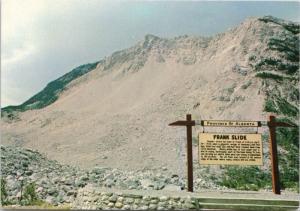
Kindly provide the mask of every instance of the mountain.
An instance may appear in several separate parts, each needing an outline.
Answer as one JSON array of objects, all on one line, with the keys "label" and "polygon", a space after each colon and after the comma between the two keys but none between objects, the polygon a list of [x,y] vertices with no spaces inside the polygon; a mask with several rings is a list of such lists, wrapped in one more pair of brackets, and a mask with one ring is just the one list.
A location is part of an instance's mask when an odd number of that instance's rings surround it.
[{"label": "mountain", "polygon": [[[147,34],[144,39],[131,48],[116,52],[96,63],[80,66],[64,76],[48,84],[45,89],[21,105],[2,108],[2,144],[25,147],[37,150],[47,155],[51,159],[55,159],[64,164],[69,164],[87,168],[97,165],[122,169],[135,169],[165,167],[174,172],[181,171],[185,164],[183,155],[185,151],[185,128],[168,127],[168,123],[185,118],[186,113],[191,113],[194,119],[220,119],[259,120],[266,121],[270,113],[275,113],[277,117],[298,125],[299,111],[298,107],[299,99],[298,85],[299,79],[299,24],[268,16],[260,18],[249,18],[232,30],[210,37],[181,36],[167,39]],[[295,179],[298,175],[298,129],[280,129],[278,134],[281,154],[280,161],[285,172]],[[194,135],[203,130],[200,126],[193,130]],[[194,147],[194,159],[197,164],[197,147]],[[268,160],[263,168],[268,168]],[[268,157],[268,148],[264,152]],[[260,131],[266,133],[265,128]],[[266,138],[264,144],[268,144]]]}]

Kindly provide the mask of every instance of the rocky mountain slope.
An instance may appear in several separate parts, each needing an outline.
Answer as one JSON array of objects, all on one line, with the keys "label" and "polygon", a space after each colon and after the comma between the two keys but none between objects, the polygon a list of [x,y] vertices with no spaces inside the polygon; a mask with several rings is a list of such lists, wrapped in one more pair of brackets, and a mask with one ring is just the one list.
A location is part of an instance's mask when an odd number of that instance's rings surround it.
[{"label": "rocky mountain slope", "polygon": [[[194,119],[223,119],[266,120],[270,111],[279,117],[297,124],[299,113],[298,107],[299,95],[297,85],[299,81],[299,24],[270,17],[248,19],[235,28],[212,37],[202,37],[182,36],[168,39],[150,35],[131,48],[116,52],[110,56],[90,66],[77,77],[72,76],[56,91],[43,91],[17,109],[11,107],[2,109],[2,145],[20,146],[37,150],[62,163],[88,168],[98,165],[104,167],[135,170],[146,167],[153,168],[166,167],[171,171],[177,173],[184,164],[183,159],[185,139],[185,129],[168,127],[169,122],[185,118],[185,113],[191,113]],[[283,147],[279,151],[284,154],[282,163],[288,163],[287,169],[292,169],[292,175],[297,176],[298,144],[297,132],[284,130],[278,135],[284,137],[280,143]],[[194,159],[197,166],[197,148],[194,147]],[[203,130],[196,127],[193,134]],[[293,134],[286,139],[287,134]],[[268,167],[267,161],[264,168]]]},{"label": "rocky mountain slope", "polygon": [[[73,202],[76,198],[78,190],[86,185],[100,187],[115,188],[129,190],[160,190],[179,191],[186,188],[184,180],[177,175],[168,173],[159,169],[147,169],[136,171],[121,171],[117,169],[107,168],[96,166],[88,171],[66,165],[60,165],[57,161],[48,159],[36,151],[14,147],[9,147],[1,146],[1,178],[6,182],[5,187],[7,194],[6,200],[13,204],[19,204],[21,193],[27,185],[34,183],[38,198],[50,204],[56,205]],[[205,189],[226,190],[226,188],[221,186],[215,185],[209,178],[205,176],[204,171],[199,170],[195,173],[199,176],[195,182],[195,190]]]}]

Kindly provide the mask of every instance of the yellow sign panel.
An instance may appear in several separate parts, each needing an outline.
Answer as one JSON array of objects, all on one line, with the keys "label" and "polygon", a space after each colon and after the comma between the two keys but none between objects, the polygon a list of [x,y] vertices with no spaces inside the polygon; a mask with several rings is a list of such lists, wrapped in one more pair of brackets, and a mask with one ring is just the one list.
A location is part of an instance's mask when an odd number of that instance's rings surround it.
[{"label": "yellow sign panel", "polygon": [[261,134],[230,134],[208,133],[199,133],[199,163],[206,165],[216,165],[214,164],[223,165],[263,165],[263,161],[262,144]]},{"label": "yellow sign panel", "polygon": [[206,126],[223,127],[261,127],[260,122],[256,121],[235,121],[217,120],[203,120],[201,123],[202,126]]}]

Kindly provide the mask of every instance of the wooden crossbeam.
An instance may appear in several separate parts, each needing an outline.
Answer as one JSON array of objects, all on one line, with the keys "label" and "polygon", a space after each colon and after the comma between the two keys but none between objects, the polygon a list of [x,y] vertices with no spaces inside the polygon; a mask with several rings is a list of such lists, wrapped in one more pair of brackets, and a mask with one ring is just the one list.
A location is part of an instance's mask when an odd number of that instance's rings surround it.
[{"label": "wooden crossbeam", "polygon": [[281,122],[276,122],[270,121],[266,124],[270,127],[296,127],[298,126],[289,123]]},{"label": "wooden crossbeam", "polygon": [[195,121],[191,121],[179,120],[181,121],[177,121],[169,124],[169,126],[195,126]]}]

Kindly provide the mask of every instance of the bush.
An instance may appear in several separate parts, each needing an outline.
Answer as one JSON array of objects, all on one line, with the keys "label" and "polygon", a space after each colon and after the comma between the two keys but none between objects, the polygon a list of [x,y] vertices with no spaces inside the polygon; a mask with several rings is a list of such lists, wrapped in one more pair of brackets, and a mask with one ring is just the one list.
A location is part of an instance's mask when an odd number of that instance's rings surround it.
[{"label": "bush", "polygon": [[280,97],[279,96],[276,100],[277,104],[279,108],[280,113],[281,113],[287,116],[293,117],[297,117],[299,115],[299,111],[298,108],[291,104],[286,100]]},{"label": "bush", "polygon": [[38,199],[37,195],[35,191],[36,188],[34,183],[32,183],[28,184],[24,189],[24,192],[22,198],[23,204],[26,205],[32,205],[37,204],[35,203],[39,200]]},{"label": "bush", "polygon": [[[279,158],[280,173],[280,177],[281,187],[284,188],[290,188],[298,191],[299,189],[299,129],[300,128],[297,127],[293,128],[278,128],[276,132],[277,136],[277,142],[282,148],[288,152],[288,153],[283,155],[279,152],[278,158]],[[281,121],[283,120],[279,120],[277,121]],[[288,122],[290,121],[286,121],[284,122]]]},{"label": "bush", "polygon": [[257,167],[243,167],[229,166],[228,168],[227,166],[225,171],[224,176],[221,181],[218,181],[219,185],[225,186],[229,188],[232,188],[240,190],[252,190],[256,191],[262,188],[271,187],[271,178],[270,173],[267,173],[261,170]]},{"label": "bush", "polygon": [[260,72],[258,73],[254,76],[259,77],[265,79],[273,79],[277,81],[284,81],[282,80],[286,78],[280,75],[270,73],[266,72]]},{"label": "bush", "polygon": [[1,205],[7,205],[8,203],[7,196],[7,192],[6,187],[7,189],[6,184],[6,180],[2,178],[1,179]]},{"label": "bush", "polygon": [[274,100],[268,99],[265,101],[264,107],[264,111],[268,112],[272,112],[277,113],[279,112],[277,111],[275,103],[272,101]]},{"label": "bush", "polygon": [[31,183],[25,187],[24,192],[24,196],[23,194],[24,199],[28,199],[29,201],[33,201],[37,200],[37,196],[35,190],[35,184],[33,183]]}]

